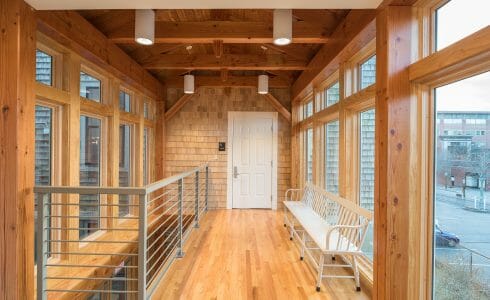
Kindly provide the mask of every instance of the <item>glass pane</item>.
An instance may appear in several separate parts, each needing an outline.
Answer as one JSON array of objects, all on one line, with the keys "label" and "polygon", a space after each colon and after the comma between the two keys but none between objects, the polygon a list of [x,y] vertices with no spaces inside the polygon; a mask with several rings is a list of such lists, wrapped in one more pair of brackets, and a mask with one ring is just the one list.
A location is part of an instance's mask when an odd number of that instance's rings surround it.
[{"label": "glass pane", "polygon": [[376,81],[376,55],[373,55],[373,56],[360,65],[360,88],[361,90],[375,83]]},{"label": "glass pane", "polygon": [[[35,110],[35,185],[37,186],[42,185],[47,186],[51,185],[52,171],[52,109],[47,107],[36,105]],[[35,194],[35,224],[37,224],[37,211],[38,207],[37,203],[42,199]],[[36,254],[37,245],[36,238],[37,226],[34,226],[35,230],[35,261],[37,261],[37,252]],[[48,244],[48,252],[49,250],[50,243]]]},{"label": "glass pane", "polygon": [[434,202],[434,299],[488,299],[490,292],[490,206],[487,202],[490,198],[490,185],[487,181],[490,175],[490,139],[487,133],[490,128],[490,100],[487,89],[490,85],[490,71],[483,74],[435,89],[436,101],[436,121],[435,139]]},{"label": "glass pane", "polygon": [[144,105],[144,118],[146,119],[150,119],[149,112],[149,103],[145,102]]},{"label": "glass pane", "polygon": [[325,184],[326,190],[333,193],[338,194],[338,174],[339,152],[339,120],[330,122],[325,125],[325,143]]},{"label": "glass pane", "polygon": [[[359,194],[360,206],[369,210],[374,211],[374,193],[375,171],[375,110],[373,109],[360,113],[360,174],[359,183],[360,189]],[[362,250],[372,261],[373,255],[373,233],[374,219],[369,226],[365,241]]]},{"label": "glass pane", "polygon": [[[119,185],[122,187],[129,187],[131,182],[131,131],[129,125],[120,125],[120,131],[119,166]],[[127,206],[129,203],[129,195],[119,195],[119,216],[124,216],[129,214],[129,207]]]},{"label": "glass pane", "polygon": [[83,72],[80,72],[80,96],[90,100],[95,100],[93,101],[100,102],[101,100],[101,81]]},{"label": "glass pane", "polygon": [[306,178],[305,178],[307,182],[311,182],[312,180],[312,175],[313,169],[312,171],[313,153],[313,130],[314,129],[310,128],[306,130],[306,137],[305,144],[306,150],[305,148],[306,158],[306,175],[305,173]]},{"label": "glass pane", "polygon": [[119,100],[120,106],[119,104],[120,110],[122,110],[127,112],[131,112],[131,96],[128,94],[122,91],[120,91],[119,96]]},{"label": "glass pane", "polygon": [[52,85],[52,74],[53,60],[52,56],[49,55],[44,52],[37,49],[36,50],[36,81],[50,86]]},{"label": "glass pane", "polygon": [[[490,19],[489,15],[490,7],[488,0],[451,0],[436,11],[436,50],[442,49],[489,25],[490,25]],[[464,20],[464,22],[459,22],[454,20]]]},{"label": "glass pane", "polygon": [[148,180],[148,153],[147,153],[149,148],[148,145],[148,128],[144,128],[143,145],[143,181],[144,185],[147,185],[149,183]]},{"label": "glass pane", "polygon": [[304,106],[304,119],[305,119],[313,115],[313,101],[311,101],[307,103]]},{"label": "glass pane", "polygon": [[[80,186],[100,186],[100,175],[101,170],[100,166],[101,148],[101,120],[85,116],[80,116]],[[100,199],[99,195],[80,195],[80,210],[79,227],[81,228],[79,232],[80,238],[84,238],[90,234],[97,231],[100,225]]]},{"label": "glass pane", "polygon": [[325,108],[330,106],[338,102],[339,102],[340,95],[339,92],[339,83],[337,82],[335,83],[325,90],[325,104],[324,106]]}]

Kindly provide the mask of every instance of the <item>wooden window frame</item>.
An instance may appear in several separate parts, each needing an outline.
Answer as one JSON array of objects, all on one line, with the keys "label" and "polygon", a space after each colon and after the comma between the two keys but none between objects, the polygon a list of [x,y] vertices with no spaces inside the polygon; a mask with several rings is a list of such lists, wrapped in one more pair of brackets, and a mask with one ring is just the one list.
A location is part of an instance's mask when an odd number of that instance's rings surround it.
[{"label": "wooden window frame", "polygon": [[[330,75],[327,79],[320,83],[316,89],[319,94],[320,95],[316,105],[317,109],[316,112],[318,112],[328,108],[325,103],[326,99],[325,95],[326,91],[336,83],[338,82],[340,85],[340,72],[338,68],[335,72]],[[341,97],[339,97],[339,102],[341,101]]]},{"label": "wooden window frame", "polygon": [[[106,105],[110,104],[109,89],[109,81],[107,77],[101,72],[92,66],[87,62],[83,61],[80,67],[80,71],[100,81],[100,99],[101,100],[97,101],[87,98],[80,95],[80,89],[78,92],[79,97],[86,101],[90,101],[97,104]],[[81,73],[78,78],[80,80]]]},{"label": "wooden window frame", "polygon": [[345,63],[344,68],[343,81],[344,79],[344,94],[346,98],[357,93],[361,91],[360,86],[360,67],[362,63],[363,63],[376,54],[376,39],[373,39],[362,48],[359,52],[354,55]]}]

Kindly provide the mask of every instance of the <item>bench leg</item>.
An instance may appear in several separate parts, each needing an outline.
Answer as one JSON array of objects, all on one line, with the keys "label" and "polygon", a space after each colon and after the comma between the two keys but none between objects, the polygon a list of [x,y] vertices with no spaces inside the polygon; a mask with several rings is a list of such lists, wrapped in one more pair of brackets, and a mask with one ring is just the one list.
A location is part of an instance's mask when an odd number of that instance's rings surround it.
[{"label": "bench leg", "polygon": [[290,227],[290,239],[292,242],[293,238],[294,226],[294,221],[292,221]]},{"label": "bench leg", "polygon": [[325,254],[321,253],[318,265],[317,283],[316,290],[318,293],[320,290],[323,275],[324,263],[324,255]]},{"label": "bench leg", "polygon": [[302,245],[301,249],[300,260],[303,260],[304,258],[305,251],[306,245],[306,236],[304,230],[302,233]]},{"label": "bench leg", "polygon": [[354,272],[356,287],[356,291],[361,291],[360,280],[360,275],[357,263],[357,258],[354,254],[353,257],[353,264]]}]

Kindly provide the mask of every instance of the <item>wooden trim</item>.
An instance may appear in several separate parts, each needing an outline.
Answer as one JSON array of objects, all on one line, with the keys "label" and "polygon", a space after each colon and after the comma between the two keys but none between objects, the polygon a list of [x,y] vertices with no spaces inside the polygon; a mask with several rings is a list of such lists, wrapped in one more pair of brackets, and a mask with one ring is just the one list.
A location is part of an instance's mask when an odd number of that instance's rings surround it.
[{"label": "wooden trim", "polygon": [[[490,69],[490,25],[475,33],[425,58],[415,63],[409,67],[409,78],[413,83],[426,82],[430,81],[437,85],[437,81],[442,82],[447,82],[455,79],[450,78],[460,78],[465,76],[465,73],[473,73],[475,69]],[[484,68],[481,67],[483,64]]]},{"label": "wooden trim", "polygon": [[80,97],[80,110],[81,112],[90,114],[94,115],[107,117],[112,115],[113,111],[110,105],[105,104],[86,99],[82,97]]},{"label": "wooden trim", "polygon": [[167,120],[167,121],[173,117],[179,111],[185,106],[185,104],[191,100],[194,94],[184,94],[169,110],[165,112],[165,120]]},{"label": "wooden trim", "polygon": [[285,118],[288,122],[291,122],[291,114],[288,109],[283,106],[281,102],[274,97],[274,96],[269,93],[264,95],[265,99]]},{"label": "wooden trim", "polygon": [[70,93],[38,82],[36,82],[35,85],[35,92],[36,96],[38,99],[55,101],[56,102],[61,105],[66,105],[70,103]]},{"label": "wooden trim", "polygon": [[304,71],[292,86],[292,98],[294,102],[304,97],[304,95],[312,91],[313,86],[329,77],[334,72],[338,69],[341,62],[346,60],[356,53],[370,41],[375,37],[376,26],[373,20],[376,14],[374,10],[352,10],[339,25],[331,37],[331,42],[326,43],[315,56],[308,65],[308,69]]}]

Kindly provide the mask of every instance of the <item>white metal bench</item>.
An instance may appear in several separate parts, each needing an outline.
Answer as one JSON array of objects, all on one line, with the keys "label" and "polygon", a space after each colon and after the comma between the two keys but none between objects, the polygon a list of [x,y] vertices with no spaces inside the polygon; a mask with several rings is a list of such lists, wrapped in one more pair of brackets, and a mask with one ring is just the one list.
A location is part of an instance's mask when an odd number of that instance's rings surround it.
[{"label": "white metal bench", "polygon": [[[284,225],[289,228],[291,241],[295,236],[301,245],[300,259],[303,260],[306,252],[318,271],[316,290],[320,291],[321,282],[323,278],[355,278],[357,291],[361,291],[357,258],[363,254],[361,250],[369,223],[373,217],[372,212],[360,207],[355,203],[328,192],[311,184],[307,183],[304,189],[291,189],[286,192],[284,204]],[[354,276],[338,275],[323,275],[324,267],[338,268],[342,267],[353,269]],[[325,256],[329,256],[335,261],[335,255],[341,256],[346,264],[333,263],[325,265]],[[320,252],[318,262],[310,250],[316,250]]]}]

